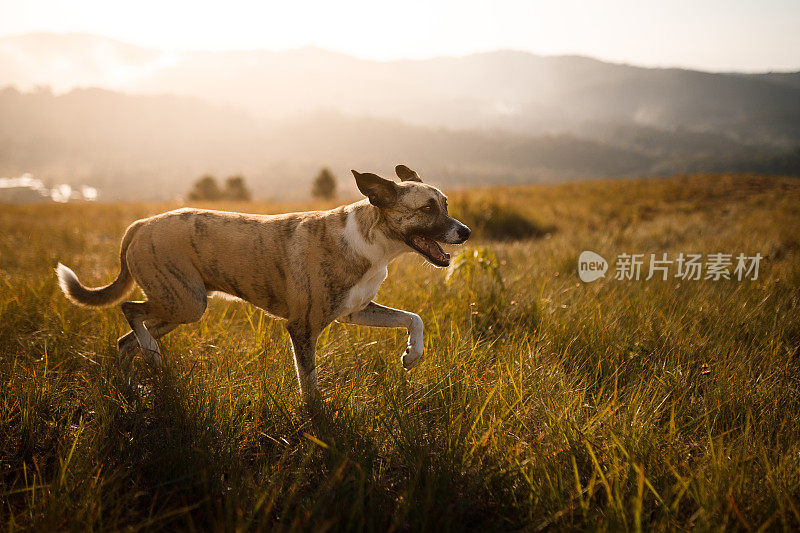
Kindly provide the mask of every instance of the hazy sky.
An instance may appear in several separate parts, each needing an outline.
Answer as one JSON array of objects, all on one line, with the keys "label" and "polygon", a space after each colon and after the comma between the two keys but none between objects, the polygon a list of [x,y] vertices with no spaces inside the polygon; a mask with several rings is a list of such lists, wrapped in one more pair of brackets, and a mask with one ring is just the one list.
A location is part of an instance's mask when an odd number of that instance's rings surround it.
[{"label": "hazy sky", "polygon": [[0,35],[42,31],[95,33],[142,45],[171,49],[285,49],[311,45],[374,59],[418,58],[440,55],[456,55],[502,48],[520,49],[543,54],[581,54],[614,61],[653,66],[683,66],[712,70],[800,70],[800,0],[618,0],[592,1],[564,0],[411,0],[384,2],[377,0],[261,0],[257,1],[147,0],[129,1],[95,0],[0,0]]}]

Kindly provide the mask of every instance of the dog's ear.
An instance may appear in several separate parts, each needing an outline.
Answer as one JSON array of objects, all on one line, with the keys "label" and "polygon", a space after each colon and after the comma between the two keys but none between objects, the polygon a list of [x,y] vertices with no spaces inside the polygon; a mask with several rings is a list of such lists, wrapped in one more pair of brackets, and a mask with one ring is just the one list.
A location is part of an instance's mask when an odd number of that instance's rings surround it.
[{"label": "dog's ear", "polygon": [[408,181],[422,182],[418,174],[413,170],[404,165],[396,165],[395,170],[397,175],[403,182]]},{"label": "dog's ear", "polygon": [[358,188],[362,194],[368,197],[371,204],[380,207],[386,207],[392,205],[396,202],[398,193],[398,186],[393,182],[371,173],[360,173],[354,170],[351,170],[355,178]]}]

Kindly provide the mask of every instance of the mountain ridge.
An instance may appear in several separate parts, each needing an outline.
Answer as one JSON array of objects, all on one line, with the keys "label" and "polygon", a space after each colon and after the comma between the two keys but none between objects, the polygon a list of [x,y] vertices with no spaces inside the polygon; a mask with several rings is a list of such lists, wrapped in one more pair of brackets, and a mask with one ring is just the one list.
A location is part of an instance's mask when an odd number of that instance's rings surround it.
[{"label": "mountain ridge", "polygon": [[276,121],[259,120],[235,107],[209,103],[199,98],[170,95],[129,95],[104,89],[78,89],[58,96],[46,91],[23,93],[9,87],[0,92],[0,175],[14,177],[28,172],[51,183],[87,184],[100,190],[100,199],[137,199],[160,200],[182,194],[201,174],[244,174],[258,198],[303,198],[313,177],[322,166],[330,166],[336,175],[345,176],[344,189],[353,189],[346,177],[350,168],[360,168],[391,175],[394,163],[410,163],[439,185],[451,188],[481,184],[549,182],[604,177],[660,175],[704,171],[753,171],[800,175],[800,152],[786,152],[771,148],[743,145],[719,135],[680,132],[674,133],[623,124],[600,124],[584,138],[566,134],[528,135],[505,131],[457,130],[416,125],[389,118],[349,116],[335,111],[319,111]]},{"label": "mountain ridge", "polygon": [[[519,51],[483,52],[466,56],[379,62],[309,47],[286,52],[159,52],[83,33],[68,45],[63,36],[0,38],[0,86],[21,85],[22,89],[0,89],[0,174],[12,176],[29,172],[58,182],[85,183],[100,189],[102,198],[162,199],[182,193],[201,173],[245,174],[259,197],[301,195],[320,166],[330,166],[341,176],[354,166],[390,173],[392,164],[403,162],[418,166],[446,186],[574,180],[599,177],[664,175],[672,173],[750,171],[800,175],[800,73],[722,74],[675,68],[647,68],[608,63],[582,56],[541,56]],[[81,81],[83,88],[44,89],[48,80]]]},{"label": "mountain ridge", "polygon": [[[716,73],[680,68],[642,67],[574,55],[544,56],[522,51],[502,50],[465,55],[389,61],[367,60],[314,47],[280,51],[159,51],[87,34],[42,34],[0,38],[0,86],[13,85],[28,90],[39,85],[50,85],[59,93],[74,87],[96,86],[136,94],[178,94],[237,106],[261,118],[279,118],[321,109],[333,109],[347,114],[388,117],[427,126],[443,126],[458,129],[499,129],[529,134],[582,134],[584,123],[607,120],[622,121],[665,129],[683,128],[691,131],[724,133],[741,142],[789,147],[800,144],[800,133],[795,126],[800,117],[800,72],[751,74],[743,73]],[[749,126],[753,120],[762,125],[754,131]]]}]

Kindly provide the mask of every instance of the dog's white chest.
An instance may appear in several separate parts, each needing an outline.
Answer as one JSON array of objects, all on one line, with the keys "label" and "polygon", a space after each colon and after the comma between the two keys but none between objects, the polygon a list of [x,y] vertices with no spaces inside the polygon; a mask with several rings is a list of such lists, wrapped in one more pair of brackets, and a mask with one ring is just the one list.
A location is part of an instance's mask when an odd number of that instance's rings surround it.
[{"label": "dog's white chest", "polygon": [[381,284],[386,278],[388,274],[388,270],[386,266],[376,266],[367,270],[360,280],[350,289],[345,299],[340,316],[344,316],[363,309],[369,302],[373,300],[377,293]]}]

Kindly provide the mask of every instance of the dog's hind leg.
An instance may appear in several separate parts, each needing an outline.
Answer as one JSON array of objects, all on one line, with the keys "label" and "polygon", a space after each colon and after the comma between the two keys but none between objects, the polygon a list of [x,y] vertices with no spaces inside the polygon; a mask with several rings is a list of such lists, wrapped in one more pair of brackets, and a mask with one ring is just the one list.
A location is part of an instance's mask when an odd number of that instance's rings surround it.
[{"label": "dog's hind leg", "polygon": [[361,310],[340,318],[336,320],[343,323],[350,323],[360,325],[378,327],[405,327],[409,332],[408,346],[401,359],[404,369],[409,370],[419,363],[424,353],[424,325],[421,319],[417,314],[380,305],[375,302],[371,302]]},{"label": "dog's hind leg", "polygon": [[136,339],[135,334],[132,330],[124,335],[119,337],[117,343],[118,350],[120,359],[124,359],[128,357],[138,344]]},{"label": "dog's hind leg", "polygon": [[[135,347],[133,340],[139,345],[147,362],[157,368],[162,365],[160,349],[156,340],[174,329],[179,325],[199,320],[205,310],[206,304],[205,293],[200,298],[188,297],[181,301],[181,306],[168,312],[160,308],[154,309],[151,301],[137,302],[123,302],[120,307],[133,331],[121,337],[118,341],[121,356],[128,357]],[[170,316],[169,320],[152,316],[156,314],[163,316]],[[130,337],[132,333],[134,340]]]},{"label": "dog's hind leg", "polygon": [[[118,338],[118,348],[120,359],[126,361],[131,357],[133,352],[138,345],[138,341],[133,330]],[[146,321],[145,326],[147,330],[154,339],[157,339],[168,333],[181,324],[155,320],[157,321]]]},{"label": "dog's hind leg", "polygon": [[[122,311],[131,328],[137,342],[140,347],[145,358],[149,364],[157,368],[161,367],[162,363],[160,350],[156,340],[145,325],[145,321],[150,318],[149,307],[149,302],[132,301],[124,302],[120,305]],[[118,344],[125,338],[118,340]]]},{"label": "dog's hind leg", "polygon": [[[149,263],[142,260],[131,259],[131,254],[150,254],[150,246],[129,248],[128,257],[129,268],[135,280],[147,297],[147,301],[131,302],[123,302],[120,307],[147,362],[155,367],[161,367],[161,353],[156,339],[166,334],[178,325],[198,321],[206,310],[207,300],[206,290],[199,272],[187,261],[171,257],[168,250],[155,254],[154,261]],[[133,348],[130,337],[123,336],[118,342],[121,354],[128,355]]]}]

